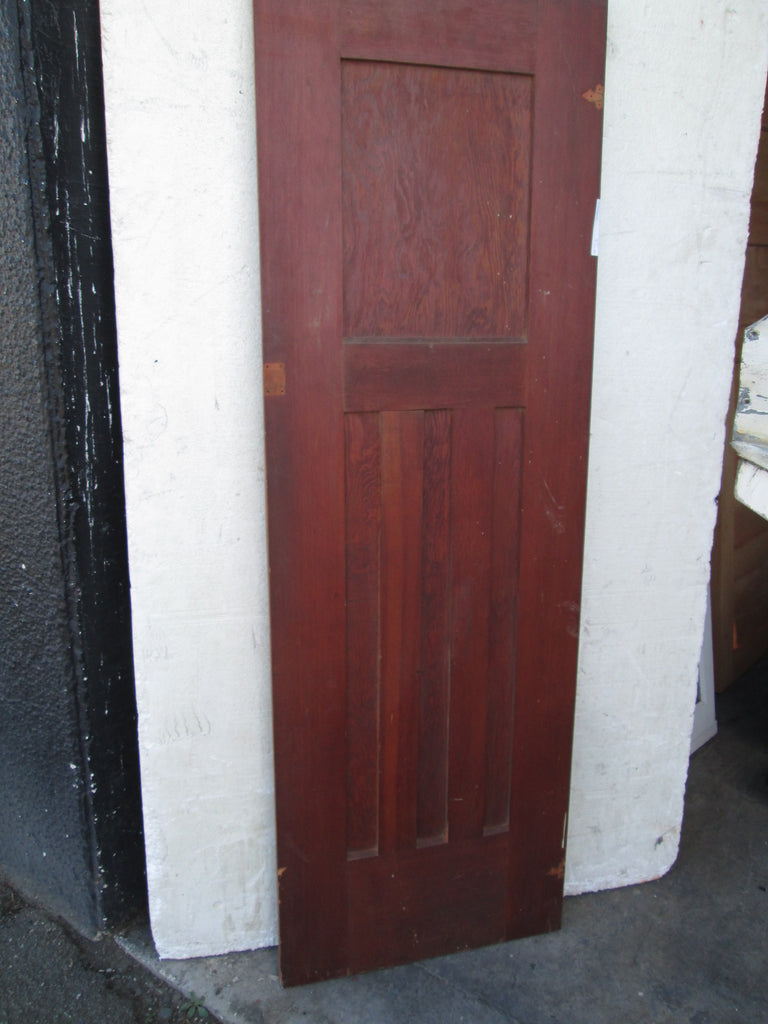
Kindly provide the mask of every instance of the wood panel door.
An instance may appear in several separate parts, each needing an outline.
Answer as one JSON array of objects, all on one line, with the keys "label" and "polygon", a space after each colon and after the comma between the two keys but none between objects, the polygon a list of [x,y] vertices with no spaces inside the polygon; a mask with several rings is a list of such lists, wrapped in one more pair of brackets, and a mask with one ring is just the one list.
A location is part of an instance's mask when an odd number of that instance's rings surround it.
[{"label": "wood panel door", "polygon": [[288,985],[388,965],[556,928],[560,922],[579,614],[595,276],[590,244],[599,173],[606,0],[255,0],[256,65],[282,978]]}]

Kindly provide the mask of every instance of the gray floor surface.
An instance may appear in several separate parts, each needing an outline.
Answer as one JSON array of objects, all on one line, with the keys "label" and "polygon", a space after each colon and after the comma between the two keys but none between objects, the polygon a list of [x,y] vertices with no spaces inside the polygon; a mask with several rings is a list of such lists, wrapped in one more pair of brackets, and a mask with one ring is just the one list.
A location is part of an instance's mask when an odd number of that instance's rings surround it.
[{"label": "gray floor surface", "polygon": [[768,661],[718,700],[719,735],[692,757],[680,857],[666,878],[644,885],[566,900],[562,932],[358,977],[289,990],[280,988],[275,949],[192,961],[158,961],[145,926],[118,938],[90,942],[0,881],[0,1024],[175,1024],[203,1020],[202,1003],[225,1024],[527,1024],[761,1024],[768,1021],[768,973],[764,948],[768,915]]},{"label": "gray floor surface", "polygon": [[351,978],[288,990],[280,988],[275,949],[192,961],[158,961],[145,928],[123,938],[124,948],[160,977],[187,993],[194,991],[222,1021],[235,1024],[508,1024],[725,1024],[768,1022],[768,978],[765,943],[768,914],[768,664],[764,663],[718,701],[719,735],[692,757],[681,848],[676,866],[661,880],[621,890],[566,899],[562,932]]}]

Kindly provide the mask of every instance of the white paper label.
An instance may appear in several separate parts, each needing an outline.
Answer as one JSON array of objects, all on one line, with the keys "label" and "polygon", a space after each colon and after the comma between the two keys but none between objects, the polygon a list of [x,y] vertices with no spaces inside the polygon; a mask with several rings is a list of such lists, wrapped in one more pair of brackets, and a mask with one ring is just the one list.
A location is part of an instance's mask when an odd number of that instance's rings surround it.
[{"label": "white paper label", "polygon": [[597,257],[599,253],[599,225],[600,203],[599,197],[596,201],[591,242],[591,255]]}]

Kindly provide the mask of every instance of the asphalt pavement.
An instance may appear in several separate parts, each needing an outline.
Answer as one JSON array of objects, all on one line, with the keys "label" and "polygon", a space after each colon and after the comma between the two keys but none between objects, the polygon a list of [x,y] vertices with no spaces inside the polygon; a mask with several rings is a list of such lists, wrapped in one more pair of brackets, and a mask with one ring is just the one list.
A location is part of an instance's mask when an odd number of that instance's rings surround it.
[{"label": "asphalt pavement", "polygon": [[211,1024],[220,1024],[193,992],[184,994],[152,973],[123,951],[110,936],[91,942],[36,905],[24,899],[0,878],[0,1024],[178,1024],[201,1021]]}]

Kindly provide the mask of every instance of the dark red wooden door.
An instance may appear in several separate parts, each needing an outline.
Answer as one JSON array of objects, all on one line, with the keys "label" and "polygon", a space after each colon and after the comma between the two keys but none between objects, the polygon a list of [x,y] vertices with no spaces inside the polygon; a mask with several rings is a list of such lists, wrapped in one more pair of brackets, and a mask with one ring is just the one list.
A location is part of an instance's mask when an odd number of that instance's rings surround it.
[{"label": "dark red wooden door", "polygon": [[590,241],[598,186],[601,118],[595,99],[604,61],[605,0],[255,0],[255,20],[282,975],[287,985],[392,964],[555,928],[560,920],[578,631],[595,277]]}]

